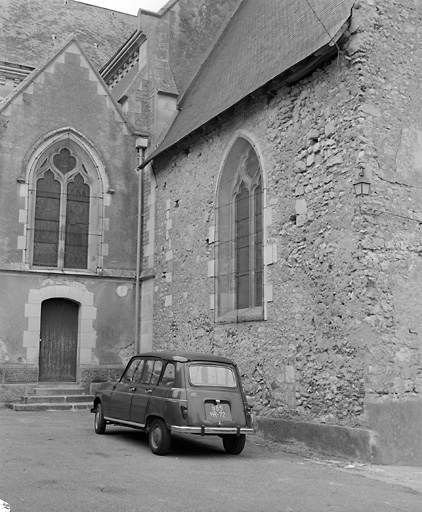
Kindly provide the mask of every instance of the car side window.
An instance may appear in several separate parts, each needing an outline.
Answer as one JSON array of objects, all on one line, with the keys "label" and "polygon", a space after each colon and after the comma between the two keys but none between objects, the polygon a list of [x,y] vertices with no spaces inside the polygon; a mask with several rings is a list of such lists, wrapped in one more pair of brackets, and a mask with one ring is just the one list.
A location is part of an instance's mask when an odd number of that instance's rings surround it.
[{"label": "car side window", "polygon": [[137,368],[133,377],[133,381],[137,383],[139,383],[141,378],[142,372],[144,366],[145,360],[143,359],[141,359],[139,364]]},{"label": "car side window", "polygon": [[163,364],[161,360],[157,360],[154,364],[154,367],[152,375],[150,384],[155,385],[156,385],[159,379],[161,372]]},{"label": "car side window", "polygon": [[155,385],[158,381],[161,372],[162,366],[162,360],[156,360],[150,359],[146,361],[144,370],[142,374],[141,381],[142,384],[148,384]]},{"label": "car side window", "polygon": [[122,382],[126,383],[133,382],[134,382],[137,372],[138,374],[138,369],[140,365],[141,361],[140,359],[134,359],[126,369],[125,373],[122,377]]},{"label": "car side window", "polygon": [[141,379],[141,383],[144,384],[148,384],[150,381],[153,369],[154,361],[155,360],[146,360],[144,370]]},{"label": "car side window", "polygon": [[167,363],[161,379],[160,384],[161,385],[168,387],[174,387],[175,381],[175,364],[173,363]]}]

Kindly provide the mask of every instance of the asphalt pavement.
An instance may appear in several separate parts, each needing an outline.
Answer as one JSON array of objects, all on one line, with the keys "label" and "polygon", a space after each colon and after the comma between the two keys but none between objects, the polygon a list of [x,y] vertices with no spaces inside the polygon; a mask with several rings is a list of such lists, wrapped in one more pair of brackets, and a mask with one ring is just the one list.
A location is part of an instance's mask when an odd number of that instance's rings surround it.
[{"label": "asphalt pavement", "polygon": [[225,453],[220,439],[194,436],[174,436],[169,455],[161,457],[151,454],[146,436],[134,430],[109,426],[105,435],[95,435],[93,428],[93,415],[87,411],[47,412],[18,412],[0,407],[0,512],[150,512],[185,512],[191,510],[202,512],[226,510],[233,512],[320,512],[333,511],[358,512],[417,512],[422,509],[422,468],[361,465],[353,461],[334,459],[310,452],[304,446],[276,443],[257,435],[249,436],[245,451],[237,457]]},{"label": "asphalt pavement", "polygon": [[[350,460],[338,458],[331,458],[327,453],[326,455],[315,452],[300,444],[284,444],[278,443],[256,436],[268,446],[275,446],[287,453],[292,453],[302,457],[314,464],[319,464],[331,467],[350,474],[359,475],[371,479],[390,484],[401,486],[420,494],[422,500],[422,467],[418,466],[400,466],[372,465]],[[422,512],[422,501],[420,509]]]}]

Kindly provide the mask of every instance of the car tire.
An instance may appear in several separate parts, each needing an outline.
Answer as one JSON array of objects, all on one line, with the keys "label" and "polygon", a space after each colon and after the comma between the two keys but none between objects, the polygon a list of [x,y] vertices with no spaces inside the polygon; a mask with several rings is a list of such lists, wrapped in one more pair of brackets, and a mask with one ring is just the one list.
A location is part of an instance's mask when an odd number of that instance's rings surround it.
[{"label": "car tire", "polygon": [[225,450],[228,454],[235,455],[239,455],[243,450],[245,446],[246,440],[246,434],[242,434],[238,436],[236,435],[223,435],[223,445]]},{"label": "car tire", "polygon": [[157,455],[163,455],[167,453],[170,446],[171,436],[170,432],[167,428],[163,420],[159,418],[153,419],[153,421],[149,430],[149,445],[152,452]]},{"label": "car tire", "polygon": [[104,434],[106,429],[106,422],[104,418],[103,409],[101,402],[99,402],[96,407],[95,410],[94,426],[96,434]]}]

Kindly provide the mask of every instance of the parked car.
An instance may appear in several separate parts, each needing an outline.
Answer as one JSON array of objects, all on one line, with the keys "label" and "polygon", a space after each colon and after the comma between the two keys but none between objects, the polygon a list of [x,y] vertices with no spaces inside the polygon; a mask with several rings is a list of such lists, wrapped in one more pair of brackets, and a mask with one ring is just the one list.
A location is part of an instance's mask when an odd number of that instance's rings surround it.
[{"label": "parked car", "polygon": [[162,455],[168,452],[172,433],[189,433],[203,436],[216,435],[222,438],[224,449],[231,454],[240,454],[245,446],[246,434],[253,432],[250,413],[236,364],[228,358],[205,354],[177,352],[149,352],[132,357],[118,382],[109,382],[100,385],[96,391],[91,412],[95,413],[95,433],[105,434],[107,423],[135,428],[148,433],[149,444],[153,454]]}]

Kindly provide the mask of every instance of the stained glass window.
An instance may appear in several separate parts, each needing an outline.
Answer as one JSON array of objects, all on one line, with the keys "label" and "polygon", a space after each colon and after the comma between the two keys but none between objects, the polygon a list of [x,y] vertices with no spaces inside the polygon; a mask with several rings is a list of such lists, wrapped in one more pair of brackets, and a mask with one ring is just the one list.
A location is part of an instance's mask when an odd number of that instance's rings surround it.
[{"label": "stained glass window", "polygon": [[263,319],[263,200],[262,173],[256,153],[251,145],[244,139],[239,139],[233,146],[228,155],[219,183],[217,213],[216,266],[216,309],[217,319],[223,321],[243,321]]},{"label": "stained glass window", "polygon": [[58,249],[60,225],[60,183],[54,179],[54,175],[51,171],[47,171],[42,178],[37,180],[35,214],[34,245],[34,250],[33,261],[34,265],[49,266],[56,267],[58,262]]},{"label": "stained glass window", "polygon": [[254,306],[262,306],[263,274],[263,225],[262,202],[262,189],[259,185],[255,190],[253,198],[254,200],[254,256],[254,262],[253,271],[255,284],[254,288],[255,292],[254,301]]},{"label": "stained glass window", "polygon": [[89,200],[90,188],[84,181],[81,175],[77,174],[73,182],[68,183],[67,188],[66,215],[65,243],[64,264],[65,268],[86,268],[87,264],[88,248],[89,220]]},{"label": "stained glass window", "polygon": [[51,153],[39,169],[39,176],[36,182],[33,245],[33,265],[74,269],[86,269],[88,264],[90,205],[90,187],[83,175],[87,172],[84,166],[78,164],[78,160],[67,148],[63,148],[57,153]]},{"label": "stained glass window", "polygon": [[250,220],[249,193],[244,184],[242,183],[239,194],[236,197],[236,224],[235,251],[236,257],[235,268],[237,309],[248,308],[250,304],[249,274],[250,272]]}]

